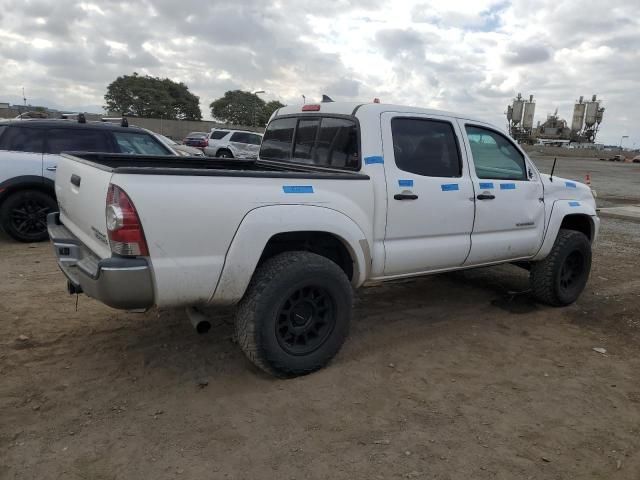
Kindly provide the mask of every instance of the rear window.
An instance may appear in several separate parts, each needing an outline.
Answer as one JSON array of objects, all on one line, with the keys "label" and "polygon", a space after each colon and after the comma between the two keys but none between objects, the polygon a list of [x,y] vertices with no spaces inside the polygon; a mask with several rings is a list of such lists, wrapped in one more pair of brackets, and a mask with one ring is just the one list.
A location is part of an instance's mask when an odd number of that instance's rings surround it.
[{"label": "rear window", "polygon": [[268,126],[263,139],[259,158],[294,162],[335,168],[352,169],[359,169],[359,153],[357,129],[356,121],[350,119],[333,117],[306,116],[275,119]]},{"label": "rear window", "polygon": [[391,124],[395,162],[400,170],[424,176],[437,177],[461,177],[461,163],[455,135],[452,125],[448,122],[435,120],[408,118],[392,118]]},{"label": "rear window", "polygon": [[234,132],[229,140],[232,142],[242,143],[254,145],[260,145],[261,139],[259,135],[254,134],[246,132]]},{"label": "rear window", "polygon": [[194,139],[207,138],[208,136],[208,134],[203,132],[192,132],[187,135],[187,138],[196,138]]},{"label": "rear window", "polygon": [[226,131],[216,130],[218,131],[215,131],[211,132],[210,139],[214,140],[218,140],[223,138],[230,132]]},{"label": "rear window", "polygon": [[107,132],[88,129],[71,129],[55,128],[47,130],[47,153],[56,154],[67,151],[113,152]]},{"label": "rear window", "polygon": [[38,153],[42,153],[44,145],[44,130],[39,128],[33,128],[6,126],[6,130],[0,138],[0,149],[3,150]]},{"label": "rear window", "polygon": [[120,153],[150,155],[169,155],[170,153],[163,145],[149,134],[132,132],[112,132],[117,144]]}]

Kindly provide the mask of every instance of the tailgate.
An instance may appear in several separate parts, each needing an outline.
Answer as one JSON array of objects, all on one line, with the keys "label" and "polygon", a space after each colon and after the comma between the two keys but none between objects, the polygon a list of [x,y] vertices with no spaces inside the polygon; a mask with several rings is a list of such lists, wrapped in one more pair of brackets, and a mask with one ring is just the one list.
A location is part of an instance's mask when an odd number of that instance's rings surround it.
[{"label": "tailgate", "polygon": [[112,171],[102,169],[93,164],[82,161],[70,155],[63,155],[57,166],[55,188],[60,211],[60,221],[91,250],[100,258],[106,258],[111,256],[107,238],[105,210],[107,190],[112,176]]}]

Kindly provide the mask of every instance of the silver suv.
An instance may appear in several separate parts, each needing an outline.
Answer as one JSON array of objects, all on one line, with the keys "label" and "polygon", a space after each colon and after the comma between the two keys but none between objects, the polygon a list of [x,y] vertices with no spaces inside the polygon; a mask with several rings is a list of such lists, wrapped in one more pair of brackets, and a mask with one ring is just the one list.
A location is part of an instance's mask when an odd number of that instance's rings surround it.
[{"label": "silver suv", "polygon": [[176,153],[149,133],[141,129],[100,122],[82,123],[70,120],[49,120],[34,119],[28,120],[0,121],[0,227],[14,239],[25,242],[47,240],[46,215],[58,209],[55,197],[54,178],[60,153],[66,151],[81,151],[151,155],[176,155]]},{"label": "silver suv", "polygon": [[207,146],[204,147],[204,152],[207,156],[225,158],[257,158],[262,139],[262,135],[254,132],[238,130],[216,129],[212,129],[207,141]]}]

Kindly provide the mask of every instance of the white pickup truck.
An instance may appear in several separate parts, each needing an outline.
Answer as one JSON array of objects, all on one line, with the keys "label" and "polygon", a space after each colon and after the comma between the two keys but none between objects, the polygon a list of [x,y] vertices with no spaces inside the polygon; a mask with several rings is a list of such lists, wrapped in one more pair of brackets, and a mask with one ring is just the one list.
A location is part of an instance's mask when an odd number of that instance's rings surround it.
[{"label": "white pickup truck", "polygon": [[265,133],[258,160],[192,159],[88,153],[65,156],[58,164],[55,186],[60,213],[48,216],[49,231],[61,269],[68,278],[70,293],[84,293],[120,310],[184,306],[197,319],[199,305],[237,305],[237,340],[249,358],[259,367],[277,376],[294,376],[320,369],[338,352],[349,330],[353,289],[368,284],[428,274],[511,262],[529,269],[533,297],[557,307],[573,303],[586,285],[591,265],[591,248],[600,227],[592,191],[585,184],[541,174],[522,149],[497,128],[468,116],[402,106],[379,104],[324,103],[282,108],[273,114]]}]

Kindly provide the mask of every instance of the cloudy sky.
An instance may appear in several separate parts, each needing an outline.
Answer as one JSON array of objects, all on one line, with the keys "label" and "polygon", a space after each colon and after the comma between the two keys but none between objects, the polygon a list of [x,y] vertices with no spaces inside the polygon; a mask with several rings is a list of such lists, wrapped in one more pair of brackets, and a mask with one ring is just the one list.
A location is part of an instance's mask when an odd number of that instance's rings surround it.
[{"label": "cloudy sky", "polygon": [[185,82],[200,99],[204,115],[209,116],[208,104],[229,89],[266,90],[265,100],[278,99],[286,104],[301,103],[303,94],[309,99],[318,99],[324,92],[339,100],[369,100],[379,96],[382,101],[472,113],[503,126],[505,107],[516,93],[534,94],[537,101],[536,122],[557,108],[562,117],[570,120],[573,102],[581,95],[599,94],[606,108],[599,141],[618,144],[622,135],[629,135],[624,144],[640,143],[640,0],[295,0],[178,0],[77,1],[67,0],[0,0],[0,101],[18,102],[23,86],[30,102],[67,107],[100,108],[107,85],[118,76],[135,71]]}]

